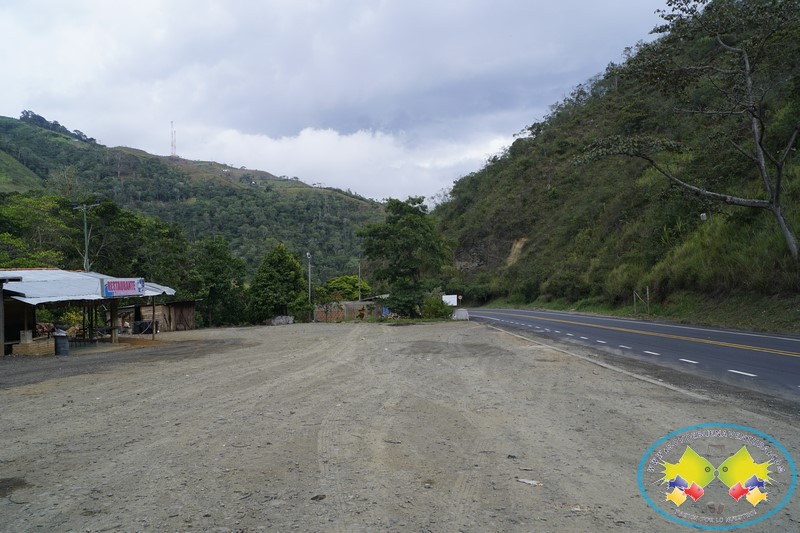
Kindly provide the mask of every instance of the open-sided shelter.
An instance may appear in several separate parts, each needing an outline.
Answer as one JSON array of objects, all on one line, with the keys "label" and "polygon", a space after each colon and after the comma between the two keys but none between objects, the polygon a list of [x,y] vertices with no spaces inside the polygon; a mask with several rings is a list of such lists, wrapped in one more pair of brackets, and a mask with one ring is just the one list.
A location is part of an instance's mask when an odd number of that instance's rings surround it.
[{"label": "open-sided shelter", "polygon": [[[0,335],[5,347],[19,342],[22,336],[21,332],[32,330],[36,325],[36,307],[40,305],[60,303],[93,307],[102,303],[109,303],[114,324],[118,299],[126,298],[151,298],[162,295],[174,295],[175,291],[169,287],[146,281],[142,278],[118,278],[100,273],[67,271],[56,269],[22,269],[18,270],[0,270],[0,277],[4,282],[2,286],[3,295],[0,313]],[[116,341],[116,330],[112,329],[112,342]]]}]

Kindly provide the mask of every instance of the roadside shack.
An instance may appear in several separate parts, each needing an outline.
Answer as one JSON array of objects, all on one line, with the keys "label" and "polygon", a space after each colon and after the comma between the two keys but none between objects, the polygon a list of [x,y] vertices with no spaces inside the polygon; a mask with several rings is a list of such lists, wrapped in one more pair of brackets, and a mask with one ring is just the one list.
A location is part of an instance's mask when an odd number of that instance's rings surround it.
[{"label": "roadside shack", "polygon": [[117,314],[118,322],[127,332],[135,334],[148,333],[155,323],[156,332],[179,331],[192,330],[196,328],[196,300],[182,300],[163,303],[158,303],[154,306],[148,303],[139,303],[118,308]]},{"label": "roadside shack", "polygon": [[150,298],[151,305],[155,305],[155,296],[174,295],[175,291],[169,287],[146,281],[142,278],[118,278],[95,272],[80,272],[55,269],[21,269],[17,270],[0,270],[3,297],[0,303],[0,336],[3,340],[4,354],[35,355],[48,355],[56,353],[53,325],[38,324],[36,313],[38,307],[50,305],[68,305],[84,308],[84,316],[94,317],[99,305],[109,308],[110,319],[105,327],[96,327],[94,320],[84,320],[83,327],[75,329],[74,336],[92,342],[102,333],[110,334],[112,343],[118,342],[117,332],[120,326],[117,314],[119,299]]}]

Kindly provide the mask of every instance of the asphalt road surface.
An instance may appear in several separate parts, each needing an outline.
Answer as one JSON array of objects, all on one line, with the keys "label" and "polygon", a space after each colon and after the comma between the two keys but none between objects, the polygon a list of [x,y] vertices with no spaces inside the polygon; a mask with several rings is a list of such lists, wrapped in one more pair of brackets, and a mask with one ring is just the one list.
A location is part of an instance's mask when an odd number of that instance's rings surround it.
[{"label": "asphalt road surface", "polygon": [[786,336],[718,329],[571,313],[512,309],[476,309],[470,311],[470,317],[487,323],[520,329],[552,339],[579,344],[612,354],[642,359],[698,376],[734,384],[765,393],[797,400],[800,399],[800,338]]}]

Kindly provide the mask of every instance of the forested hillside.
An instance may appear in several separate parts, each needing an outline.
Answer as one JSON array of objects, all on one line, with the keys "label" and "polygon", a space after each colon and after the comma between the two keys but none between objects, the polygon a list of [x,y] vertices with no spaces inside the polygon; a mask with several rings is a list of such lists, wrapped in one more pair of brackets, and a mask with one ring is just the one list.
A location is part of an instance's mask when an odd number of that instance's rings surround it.
[{"label": "forested hillside", "polygon": [[448,200],[433,211],[445,235],[455,246],[456,266],[463,277],[463,290],[473,303],[502,297],[518,304],[553,300],[615,303],[630,302],[634,290],[651,293],[661,303],[682,292],[718,296],[744,293],[758,295],[796,295],[800,286],[800,272],[789,237],[800,230],[800,168],[796,156],[800,109],[800,85],[798,55],[800,44],[800,5],[797,1],[727,0],[708,2],[669,0],[659,40],[629,49],[624,64],[610,64],[606,71],[576,88],[542,120],[523,130],[507,150],[490,159],[485,167],[457,181]]},{"label": "forested hillside", "polygon": [[[78,130],[72,131],[31,111],[23,111],[20,120],[0,116],[0,192],[41,191],[79,202],[110,200],[118,206],[180,226],[190,242],[209,237],[223,237],[230,245],[233,255],[243,260],[249,272],[253,273],[267,251],[282,243],[300,257],[310,252],[313,258],[315,281],[324,282],[329,278],[358,272],[359,243],[355,233],[358,228],[382,218],[382,207],[377,203],[340,190],[311,187],[294,178],[280,178],[266,172],[232,167],[218,163],[189,161],[174,157],[157,157],[135,149],[105,147]],[[102,223],[100,210],[89,210],[90,223]],[[139,239],[139,235],[132,234],[128,238]]]},{"label": "forested hillside", "polygon": [[[577,87],[541,120],[523,129],[511,146],[456,182],[448,198],[429,215],[420,198],[386,204],[395,212],[385,219],[384,206],[348,192],[310,187],[297,180],[220,164],[153,156],[131,148],[107,148],[84,134],[25,110],[19,120],[0,117],[0,193],[6,195],[0,223],[0,263],[80,267],[81,219],[69,202],[101,202],[86,213],[97,237],[90,255],[99,269],[108,265],[112,274],[143,273],[168,283],[180,276],[188,293],[216,302],[207,316],[238,318],[247,305],[247,292],[225,301],[251,279],[266,253],[285,243],[280,255],[297,271],[296,259],[312,253],[314,285],[357,272],[364,237],[371,239],[365,257],[366,274],[375,274],[375,289],[404,297],[409,316],[418,315],[422,299],[444,292],[463,294],[468,305],[500,300],[521,304],[544,302],[611,305],[630,303],[635,292],[652,295],[654,302],[666,304],[693,295],[711,299],[766,298],[785,301],[784,324],[800,322],[800,163],[797,158],[800,114],[800,0],[666,0],[658,39],[629,48],[623,61]],[[131,240],[129,263],[120,262],[125,243],[119,235]],[[431,249],[438,260],[423,273],[415,269],[430,260]],[[294,304],[305,302],[300,285],[293,288]],[[225,291],[213,286],[218,278],[229,282]],[[434,220],[441,235],[428,226]]]}]

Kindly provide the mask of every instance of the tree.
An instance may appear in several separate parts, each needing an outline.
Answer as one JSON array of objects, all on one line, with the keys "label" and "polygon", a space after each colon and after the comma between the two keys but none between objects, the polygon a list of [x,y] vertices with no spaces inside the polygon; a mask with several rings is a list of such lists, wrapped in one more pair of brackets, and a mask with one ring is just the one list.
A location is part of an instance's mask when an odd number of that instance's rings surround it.
[{"label": "tree", "polygon": [[[712,190],[713,185],[703,185],[702,180],[685,178],[685,159],[664,154],[685,152],[694,147],[695,158],[706,157],[723,158],[709,150],[718,146],[711,137],[704,146],[689,147],[676,140],[649,136],[616,136],[599,141],[587,147],[587,155],[576,161],[585,162],[612,155],[624,155],[643,159],[659,173],[685,191],[713,201],[736,206],[768,210],[774,216],[789,251],[795,261],[800,260],[797,239],[783,209],[784,174],[800,134],[800,110],[793,105],[792,93],[798,90],[797,76],[799,68],[796,59],[800,50],[800,2],[792,0],[667,0],[667,6],[672,10],[659,12],[665,23],[654,31],[667,35],[652,44],[641,46],[625,67],[629,75],[659,90],[667,97],[675,99],[677,111],[687,115],[709,119],[711,131],[725,140],[732,157],[745,158],[752,170],[751,177],[760,183],[761,194],[753,195],[746,186],[742,195]],[[731,181],[708,176],[709,181]]]},{"label": "tree", "polygon": [[442,319],[450,317],[453,311],[452,307],[443,301],[444,292],[440,288],[436,288],[427,295],[426,296],[421,309],[422,318],[433,319]]},{"label": "tree", "polygon": [[[371,287],[366,281],[362,280],[356,275],[346,275],[333,278],[327,281],[324,287],[328,294],[339,293],[341,299],[351,300],[356,300],[371,293]],[[360,293],[359,290],[359,282],[360,284]]]},{"label": "tree", "polygon": [[23,268],[54,267],[58,266],[63,258],[57,251],[36,250],[32,250],[27,241],[8,233],[0,233],[0,268],[5,268],[14,269]]},{"label": "tree", "polygon": [[0,196],[0,234],[5,234],[2,245],[3,266],[78,268],[81,262],[77,249],[78,242],[83,243],[82,225],[73,223],[74,214],[67,199],[38,193],[19,194],[15,193]]},{"label": "tree", "polygon": [[419,314],[419,306],[422,302],[423,293],[421,281],[426,277],[437,277],[450,258],[450,254],[427,211],[423,197],[412,197],[404,201],[389,199],[386,205],[387,216],[385,222],[369,225],[358,233],[364,238],[363,247],[364,255],[374,263],[374,278],[387,282],[391,290],[390,305],[394,311],[404,315],[415,316]]},{"label": "tree", "polygon": [[280,243],[268,253],[264,257],[256,272],[251,285],[248,306],[248,313],[252,321],[256,323],[263,323],[267,320],[276,316],[293,314],[301,319],[309,309],[308,307],[303,268],[298,258],[287,249],[284,244]]},{"label": "tree", "polygon": [[188,276],[192,281],[193,293],[201,300],[199,308],[204,311],[204,321],[207,326],[216,326],[230,324],[239,324],[244,322],[244,282],[246,265],[242,260],[232,255],[228,243],[224,238],[218,236],[213,238],[207,237],[192,246],[193,267]]},{"label": "tree", "polygon": [[[146,216],[122,209],[110,200],[103,200],[87,211],[89,246],[89,262],[92,269],[120,277],[140,277],[173,287],[177,290],[194,292],[186,272],[191,271],[193,262],[190,256],[190,247],[180,227]],[[72,210],[70,214],[76,229],[83,227],[81,210]],[[82,234],[74,243],[75,254],[83,255],[84,239]]]},{"label": "tree", "polygon": [[343,294],[339,291],[334,289],[329,289],[327,285],[317,289],[314,299],[317,307],[322,309],[325,322],[328,322],[334,311],[342,309],[342,305],[341,303],[344,298]]}]

